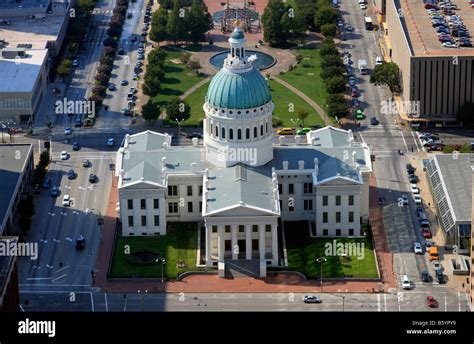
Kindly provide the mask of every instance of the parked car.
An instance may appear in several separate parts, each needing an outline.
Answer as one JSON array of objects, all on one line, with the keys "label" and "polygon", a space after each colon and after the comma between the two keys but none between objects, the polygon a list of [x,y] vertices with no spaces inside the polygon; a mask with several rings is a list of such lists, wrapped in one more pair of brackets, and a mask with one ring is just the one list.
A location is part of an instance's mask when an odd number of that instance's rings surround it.
[{"label": "parked car", "polygon": [[128,81],[125,79],[124,78],[121,82],[121,85],[124,86],[128,85]]},{"label": "parked car", "polygon": [[83,235],[79,235],[76,239],[76,244],[75,246],[77,250],[81,250],[85,248],[85,237]]},{"label": "parked car", "polygon": [[78,67],[79,65],[79,60],[78,59],[74,59],[72,62],[72,66],[74,67]]},{"label": "parked car", "polygon": [[437,270],[441,271],[443,270],[442,266],[438,260],[433,260],[435,261],[432,261],[433,268],[435,271],[439,271]]},{"label": "parked car", "polygon": [[373,125],[378,125],[379,123],[378,119],[376,117],[372,117],[370,120],[370,124]]},{"label": "parked car", "polygon": [[188,133],[186,134],[186,138],[193,139],[191,138],[196,138],[200,139],[202,138],[202,134],[198,132],[191,132],[193,133]]},{"label": "parked car", "polygon": [[71,135],[72,131],[72,128],[68,127],[64,129],[64,134],[67,135]]},{"label": "parked car", "polygon": [[380,205],[384,205],[385,203],[385,199],[383,197],[379,197],[378,200],[378,204]]},{"label": "parked car", "polygon": [[277,131],[278,136],[279,135],[293,135],[294,131],[294,128],[283,128]]},{"label": "parked car", "polygon": [[409,204],[408,197],[406,195],[402,195],[401,197],[402,205],[407,205]]},{"label": "parked car", "polygon": [[430,308],[438,308],[439,306],[439,302],[432,296],[427,296],[426,299],[427,306]]},{"label": "parked car", "polygon": [[109,138],[107,141],[107,146],[109,147],[113,147],[115,143],[114,142],[114,138]]},{"label": "parked car", "polygon": [[419,242],[415,242],[414,245],[414,253],[417,254],[423,254],[423,250],[421,244]]},{"label": "parked car", "polygon": [[406,169],[409,175],[410,174],[414,174],[415,170],[415,168],[409,163],[407,164],[406,165]]},{"label": "parked car", "polygon": [[76,175],[74,170],[70,169],[68,172],[68,179],[75,179]]},{"label": "parked car", "polygon": [[420,195],[419,194],[415,194],[414,196],[413,194],[414,203],[417,205],[422,204],[422,199]]},{"label": "parked car", "polygon": [[92,183],[96,183],[97,179],[97,176],[94,174],[92,172],[89,176],[89,182]]},{"label": "parked car", "polygon": [[305,127],[303,128],[301,128],[297,130],[296,134],[299,135],[305,135],[312,130],[310,129],[312,128]]},{"label": "parked car", "polygon": [[60,155],[60,159],[63,160],[67,160],[68,158],[68,152],[66,151],[61,151]]},{"label": "parked car", "polygon": [[365,10],[367,9],[367,7],[365,3],[359,3],[360,9]]},{"label": "parked car", "polygon": [[63,196],[62,205],[66,207],[69,207],[71,202],[70,196],[67,194]]},{"label": "parked car", "polygon": [[423,238],[428,239],[426,238],[430,239],[432,238],[432,234],[429,228],[423,228],[422,231]]},{"label": "parked car", "polygon": [[457,45],[455,43],[451,42],[444,42],[443,45],[444,47],[453,48],[457,48]]},{"label": "parked car", "polygon": [[49,189],[51,186],[51,178],[48,177],[44,179],[42,187],[44,188],[42,189]]},{"label": "parked car", "polygon": [[424,282],[428,283],[431,282],[431,276],[430,276],[428,271],[424,270],[421,273],[421,281]]},{"label": "parked car", "polygon": [[109,84],[108,89],[110,91],[114,91],[116,89],[114,84]]},{"label": "parked car", "polygon": [[419,194],[419,189],[416,184],[410,184],[410,190],[412,194]]},{"label": "parked car", "polygon": [[54,197],[58,197],[60,192],[59,188],[55,186],[54,186],[51,191],[51,196]]},{"label": "parked car", "polygon": [[414,174],[409,174],[408,178],[410,183],[417,183],[419,182],[419,178]]},{"label": "parked car", "polygon": [[435,270],[435,274],[437,282],[441,284],[444,283],[445,283],[445,278],[443,272],[440,270]]},{"label": "parked car", "polygon": [[318,296],[310,295],[306,295],[303,300],[305,304],[306,303],[320,303],[322,302],[320,298]]},{"label": "parked car", "polygon": [[408,276],[409,275],[403,275],[402,278],[402,288],[406,290],[410,289],[412,288],[412,284]]},{"label": "parked car", "polygon": [[91,166],[91,164],[90,160],[86,159],[83,159],[82,164],[82,166],[86,168]]},{"label": "parked car", "polygon": [[72,146],[72,150],[75,151],[80,150],[80,146],[78,142],[73,142]]}]

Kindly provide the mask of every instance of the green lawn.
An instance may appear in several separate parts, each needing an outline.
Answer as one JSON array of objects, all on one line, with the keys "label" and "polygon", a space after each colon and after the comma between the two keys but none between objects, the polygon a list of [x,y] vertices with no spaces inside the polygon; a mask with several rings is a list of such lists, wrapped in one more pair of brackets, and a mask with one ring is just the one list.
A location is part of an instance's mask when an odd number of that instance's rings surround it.
[{"label": "green lawn", "polygon": [[[378,278],[375,257],[371,240],[367,238],[358,239],[350,238],[310,238],[306,222],[285,222],[285,230],[289,269],[303,272],[308,278],[315,278],[320,276],[320,265],[316,262],[316,258],[321,257],[325,257],[328,261],[323,264],[323,277],[330,277],[334,278],[347,276],[351,276],[355,278]],[[333,239],[338,243],[355,243],[364,244],[363,249],[360,253],[359,258],[355,255],[346,260],[339,256],[326,254],[328,246],[333,244]]]},{"label": "green lawn", "polygon": [[324,82],[320,76],[321,70],[321,58],[317,49],[305,48],[298,49],[293,52],[297,55],[302,55],[303,59],[296,68],[283,74],[279,75],[279,78],[289,83],[304,93],[324,109],[326,109],[326,98],[327,94]]},{"label": "green lawn", "polygon": [[[277,118],[283,122],[280,126],[283,127],[295,127],[291,120],[292,118],[295,122],[298,118],[297,113],[298,109],[306,109],[309,113],[309,115],[305,121],[304,125],[308,127],[317,125],[324,126],[324,122],[317,112],[304,100],[288,89],[274,80],[270,80],[268,83],[271,91],[273,101],[275,105],[275,108],[273,112],[273,119]],[[297,127],[301,122],[297,122]],[[289,111],[293,109],[293,113]]]},{"label": "green lawn", "polygon": [[179,97],[187,90],[204,78],[203,76],[199,76],[194,73],[179,61],[179,58],[182,53],[181,52],[165,48],[167,53],[167,57],[164,64],[165,80],[161,85],[161,89],[157,96],[153,99],[161,106],[165,105],[170,100],[175,97]]},{"label": "green lawn", "polygon": [[[277,117],[283,122],[282,126],[293,126],[290,118],[297,119],[297,115],[296,114],[299,109],[306,109],[310,114],[305,122],[305,126],[312,126],[317,125],[324,126],[324,123],[322,119],[312,107],[301,98],[280,84],[273,80],[269,80],[269,85],[271,92],[273,101],[275,104],[275,109],[273,113],[273,117]],[[191,126],[198,125],[200,120],[204,118],[204,112],[202,108],[209,84],[208,82],[190,94],[185,100],[191,106],[191,115],[189,119],[183,122],[183,126]],[[289,112],[291,103],[293,107],[293,112]]]},{"label": "green lawn", "polygon": [[[139,252],[151,252],[157,255],[157,257],[165,257],[166,261],[164,273],[167,278],[176,278],[177,274],[185,271],[196,270],[197,238],[197,223],[168,223],[172,228],[165,236],[153,237],[123,237],[121,236],[117,238],[111,272],[111,276],[116,278],[120,277],[125,278],[135,276],[161,278],[161,263],[153,262],[149,264],[145,264],[137,262],[132,258],[134,253]],[[181,261],[185,262],[186,268],[181,268],[176,265]],[[129,253],[125,252],[127,247],[130,248]]]}]

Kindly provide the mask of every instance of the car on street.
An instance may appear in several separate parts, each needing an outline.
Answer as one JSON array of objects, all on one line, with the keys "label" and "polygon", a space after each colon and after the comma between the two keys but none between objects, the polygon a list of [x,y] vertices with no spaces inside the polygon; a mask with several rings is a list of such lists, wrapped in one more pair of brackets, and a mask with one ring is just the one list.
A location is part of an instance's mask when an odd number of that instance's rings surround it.
[{"label": "car on street", "polygon": [[72,62],[72,66],[74,67],[78,67],[79,65],[79,60],[78,59],[74,59]]},{"label": "car on street", "polygon": [[383,60],[381,56],[377,56],[375,62],[376,65],[380,65],[383,64]]},{"label": "car on street", "polygon": [[72,169],[71,168],[68,172],[67,177],[68,175],[68,179],[75,179],[76,175],[74,170]]},{"label": "car on street", "polygon": [[353,87],[351,90],[351,95],[354,99],[355,98],[359,97],[359,94],[357,88]]},{"label": "car on street", "polygon": [[402,205],[407,205],[409,204],[408,197],[406,195],[402,195],[400,199],[402,203]]},{"label": "car on street", "polygon": [[131,42],[136,42],[137,41],[137,37],[135,36],[134,35],[131,39]]},{"label": "car on street", "polygon": [[422,282],[428,283],[431,282],[431,276],[430,276],[428,271],[424,270],[423,270],[420,277]]},{"label": "car on street", "polygon": [[457,45],[454,43],[450,41],[448,42],[446,42],[442,43],[444,47],[451,48],[457,48]]},{"label": "car on street", "polygon": [[427,296],[426,299],[427,306],[430,308],[438,308],[439,306],[439,302],[432,296]]},{"label": "car on street", "polygon": [[303,299],[304,303],[320,303],[322,302],[320,298],[318,296],[312,295],[305,295]]},{"label": "car on street", "polygon": [[379,123],[378,119],[376,117],[372,117],[370,120],[370,124],[373,125],[378,125]]},{"label": "car on street", "polygon": [[423,254],[423,250],[421,244],[422,243],[416,242],[414,244],[414,253],[417,254]]},{"label": "car on street", "polygon": [[346,25],[346,30],[350,32],[354,31],[354,27],[353,29],[352,25]]},{"label": "car on street", "polygon": [[364,10],[368,8],[367,7],[365,3],[359,3],[360,9]]},{"label": "car on street", "polygon": [[58,197],[60,192],[59,188],[55,186],[54,186],[51,191],[51,196],[54,197]]},{"label": "car on street", "polygon": [[414,174],[409,174],[408,178],[410,183],[414,183],[415,184],[419,182],[419,178]]},{"label": "car on street", "polygon": [[60,155],[60,159],[63,160],[67,160],[68,158],[68,152],[66,151],[61,151]]},{"label": "car on street", "polygon": [[412,284],[408,276],[409,275],[403,275],[402,278],[402,288],[406,290],[410,289],[412,288]]},{"label": "car on street", "polygon": [[432,234],[429,228],[423,228],[422,231],[423,238],[428,239],[432,238]]},{"label": "car on street", "polygon": [[128,85],[128,81],[125,79],[124,78],[121,82],[121,85],[124,86]]},{"label": "car on street", "polygon": [[97,176],[95,174],[91,173],[89,176],[89,179],[88,179],[90,183],[96,183],[97,179]]},{"label": "car on street", "polygon": [[116,89],[114,84],[109,84],[108,89],[110,91],[114,91]]},{"label": "car on street", "polygon": [[443,269],[441,264],[438,260],[434,260],[433,262],[432,260],[433,269],[436,271],[442,271]]},{"label": "car on street", "polygon": [[87,159],[83,159],[82,162],[82,166],[86,168],[91,166],[91,161]]},{"label": "car on street", "polygon": [[443,272],[440,270],[435,270],[435,275],[437,282],[441,284],[444,283],[445,283],[445,278]]},{"label": "car on street", "polygon": [[410,184],[410,187],[409,185],[411,193],[415,194],[419,194],[419,189],[416,184]]},{"label": "car on street", "polygon": [[62,205],[68,207],[70,206],[71,200],[69,195],[67,194],[63,196]]},{"label": "car on street", "polygon": [[417,205],[422,204],[422,199],[420,195],[419,194],[415,194],[413,195],[414,203]]},{"label": "car on street", "polygon": [[79,235],[76,239],[76,244],[75,246],[77,250],[81,250],[85,248],[85,237],[83,235]]},{"label": "car on street", "polygon": [[42,189],[49,189],[51,186],[51,178],[48,177],[44,179],[42,187],[44,188]]},{"label": "car on street", "polygon": [[351,86],[355,86],[356,82],[356,78],[352,76],[350,78],[349,76],[348,82],[349,80],[349,85]]},{"label": "car on street", "polygon": [[413,166],[409,163],[407,164],[406,165],[406,170],[408,173],[409,174],[414,174],[415,170]]},{"label": "car on street", "polygon": [[114,143],[114,138],[109,138],[107,141],[107,146],[110,147],[114,147],[115,141]]},{"label": "car on street", "polygon": [[72,131],[72,128],[68,127],[64,129],[64,134],[67,135],[71,135]]},{"label": "car on street", "polygon": [[72,146],[72,150],[75,151],[80,150],[80,146],[78,142],[73,142]]}]

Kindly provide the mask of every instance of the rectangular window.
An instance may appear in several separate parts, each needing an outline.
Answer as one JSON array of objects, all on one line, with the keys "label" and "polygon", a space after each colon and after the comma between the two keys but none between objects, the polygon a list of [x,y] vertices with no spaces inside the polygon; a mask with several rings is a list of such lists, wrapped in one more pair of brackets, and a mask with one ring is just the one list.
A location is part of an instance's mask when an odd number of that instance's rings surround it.
[{"label": "rectangular window", "polygon": [[200,201],[199,204],[199,212],[202,212],[202,201]]},{"label": "rectangular window", "polygon": [[169,203],[168,204],[168,209],[169,213],[178,213],[178,203],[176,202],[171,202]]},{"label": "rectangular window", "polygon": [[141,215],[141,226],[145,226],[147,225],[146,216],[147,215],[143,215],[142,217]]},{"label": "rectangular window", "polygon": [[288,184],[288,193],[290,194],[294,194],[294,184]]},{"label": "rectangular window", "polygon": [[213,225],[215,226],[212,226],[212,233],[217,233],[218,229],[217,226]]},{"label": "rectangular window", "polygon": [[305,199],[304,202],[304,210],[310,211],[313,210],[313,201],[310,199]]},{"label": "rectangular window", "polygon": [[279,201],[280,211],[282,211],[282,200],[280,199]]},{"label": "rectangular window", "polygon": [[304,183],[304,193],[312,193],[313,188],[313,184],[311,183]]},{"label": "rectangular window", "polygon": [[323,212],[323,223],[328,223],[328,212]]},{"label": "rectangular window", "polygon": [[328,229],[323,229],[323,236],[328,236]]},{"label": "rectangular window", "polygon": [[253,233],[254,232],[258,232],[258,225],[253,225],[252,228]]},{"label": "rectangular window", "polygon": [[188,185],[187,188],[187,196],[192,196],[193,194],[193,189],[192,185]]},{"label": "rectangular window", "polygon": [[278,184],[278,189],[280,196],[282,193],[282,184]]},{"label": "rectangular window", "polygon": [[340,206],[341,204],[341,197],[342,196],[338,195],[335,197],[336,206]]},{"label": "rectangular window", "polygon": [[324,206],[328,206],[328,196],[326,195],[322,197],[322,205]]},{"label": "rectangular window", "polygon": [[245,226],[243,225],[239,225],[239,233],[243,233],[245,229]]},{"label": "rectangular window", "polygon": [[134,225],[134,221],[133,216],[128,216],[128,225],[129,227],[133,227]]},{"label": "rectangular window", "polygon": [[225,227],[225,231],[226,233],[230,233],[231,231],[231,226],[227,225]]},{"label": "rectangular window", "polygon": [[341,221],[341,212],[337,212],[335,213],[336,223],[340,223]]},{"label": "rectangular window", "polygon": [[127,208],[130,210],[134,209],[133,208],[133,201],[132,199],[128,199],[127,202]]},{"label": "rectangular window", "polygon": [[266,233],[267,232],[271,232],[271,225],[266,225],[265,228]]},{"label": "rectangular window", "polygon": [[141,199],[140,202],[140,208],[142,209],[146,209],[146,199]]},{"label": "rectangular window", "polygon": [[153,199],[153,205],[154,209],[159,209],[159,200],[157,199]]},{"label": "rectangular window", "polygon": [[353,223],[354,221],[354,212],[350,211],[348,215],[349,215],[348,218],[349,218],[348,221],[349,223]]},{"label": "rectangular window", "polygon": [[154,225],[155,227],[159,226],[159,215],[154,215]]},{"label": "rectangular window", "polygon": [[354,195],[349,195],[348,201],[349,205],[349,206],[353,206],[354,204]]},{"label": "rectangular window", "polygon": [[177,194],[177,185],[169,185],[168,188],[168,196],[177,196],[178,192]]},{"label": "rectangular window", "polygon": [[336,236],[341,236],[341,229],[336,229]]},{"label": "rectangular window", "polygon": [[199,196],[202,196],[203,190],[203,186],[201,185],[199,185]]},{"label": "rectangular window", "polygon": [[289,205],[289,211],[294,211],[294,206],[293,205]]},{"label": "rectangular window", "polygon": [[349,236],[353,236],[354,234],[354,230],[355,229],[351,228],[347,231],[349,232]]},{"label": "rectangular window", "polygon": [[191,212],[189,213],[193,212],[193,204],[192,202],[188,202],[187,206],[188,208],[188,212]]}]

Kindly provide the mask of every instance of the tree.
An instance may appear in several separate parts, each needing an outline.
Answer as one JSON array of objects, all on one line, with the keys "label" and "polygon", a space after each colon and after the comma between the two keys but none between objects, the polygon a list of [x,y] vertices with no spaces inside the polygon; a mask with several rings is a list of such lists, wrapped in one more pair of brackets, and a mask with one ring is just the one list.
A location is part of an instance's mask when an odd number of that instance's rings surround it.
[{"label": "tree", "polygon": [[120,36],[122,31],[122,27],[112,26],[110,26],[107,30],[106,32],[109,37],[118,37]]},{"label": "tree", "polygon": [[109,75],[103,73],[99,73],[93,78],[97,81],[98,85],[107,85],[108,82],[110,78]]},{"label": "tree", "polygon": [[97,69],[97,70],[98,73],[102,73],[110,75],[113,69],[113,67],[108,65],[99,65]]},{"label": "tree", "polygon": [[164,72],[157,66],[153,67],[155,68],[148,69],[146,73],[144,78],[143,91],[144,94],[150,96],[155,96],[159,92],[161,84],[161,81],[159,75],[159,70],[163,73],[163,77],[161,78],[164,78]]},{"label": "tree", "polygon": [[340,76],[344,75],[345,71],[345,70],[344,66],[340,65],[334,65],[323,69],[321,72],[321,75],[322,79],[326,80],[331,78],[335,76]]},{"label": "tree", "polygon": [[322,28],[323,25],[327,24],[331,24],[335,23],[339,15],[336,9],[331,6],[323,6],[323,7],[316,11],[315,20],[315,26],[318,28]]},{"label": "tree", "polygon": [[108,56],[112,58],[113,58],[116,50],[115,48],[111,46],[108,46],[103,48],[103,54]]},{"label": "tree", "polygon": [[191,42],[196,43],[200,42],[205,41],[205,33],[213,28],[213,24],[212,17],[208,11],[207,7],[202,0],[193,0],[191,8],[189,14],[187,23],[188,25],[188,30],[190,33],[190,38]]},{"label": "tree", "polygon": [[162,67],[166,57],[166,52],[164,49],[158,48],[154,48],[148,55],[148,57],[149,65],[158,66]]},{"label": "tree", "polygon": [[339,52],[334,44],[334,43],[323,42],[320,47],[319,52],[322,57],[329,55],[339,55]]},{"label": "tree", "polygon": [[281,21],[284,10],[283,4],[281,0],[270,0],[265,8],[264,12],[262,16],[262,22],[264,33],[264,40],[270,44],[271,46],[280,45],[286,41],[286,37],[283,37],[282,32],[282,28]]},{"label": "tree", "polygon": [[149,99],[147,103],[142,106],[142,117],[149,122],[155,120],[159,117],[160,111],[158,106],[150,99]]},{"label": "tree", "polygon": [[188,38],[187,31],[187,24],[183,17],[181,16],[183,8],[180,5],[180,0],[174,0],[173,8],[169,16],[166,28],[167,36],[171,40],[175,42],[186,40]]},{"label": "tree", "polygon": [[102,65],[113,66],[113,58],[111,58],[111,57],[107,55],[103,55],[100,60],[100,64]]},{"label": "tree", "polygon": [[401,89],[400,71],[398,66],[395,63],[391,62],[389,63],[384,63],[380,65],[376,65],[370,77],[370,82],[377,86],[382,85],[387,85],[392,93],[400,93]]},{"label": "tree", "polygon": [[329,93],[333,94],[338,93],[340,93],[344,91],[346,87],[346,82],[345,78],[341,75],[339,76],[334,76],[326,80],[326,88],[328,92]]},{"label": "tree", "polygon": [[297,115],[298,117],[301,121],[303,126],[306,119],[309,115],[309,111],[305,109],[298,109],[297,111]]},{"label": "tree", "polygon": [[109,38],[104,39],[103,44],[106,47],[111,47],[116,48],[118,44],[116,40],[112,38],[108,37]]},{"label": "tree", "polygon": [[463,123],[464,126],[467,126],[472,127],[474,124],[474,103],[468,102],[464,103],[458,111],[457,114],[457,119],[458,121]]},{"label": "tree", "polygon": [[188,104],[183,100],[179,99],[181,98],[176,97],[167,103],[166,108],[167,117],[174,122],[175,120],[179,121],[188,119],[190,116],[190,108]]},{"label": "tree", "polygon": [[160,10],[154,12],[152,16],[151,27],[149,35],[150,39],[158,43],[167,39],[167,31],[168,13],[166,9],[160,6]]},{"label": "tree", "polygon": [[326,101],[328,105],[328,114],[333,117],[337,116],[339,118],[345,117],[347,114],[349,109],[345,100],[344,96],[341,94],[329,94]]},{"label": "tree", "polygon": [[195,72],[197,72],[201,67],[199,60],[195,59],[192,58],[191,60],[190,58],[186,66]]},{"label": "tree", "polygon": [[45,150],[41,152],[40,156],[39,165],[41,165],[45,167],[48,166],[48,165],[50,161],[50,154],[48,150]]},{"label": "tree", "polygon": [[337,28],[335,24],[331,23],[329,23],[321,26],[321,33],[326,37],[330,37],[332,38],[336,36],[336,32]]},{"label": "tree", "polygon": [[42,182],[45,176],[46,172],[45,166],[38,164],[35,169],[34,173],[34,177],[35,179],[38,183]]},{"label": "tree", "polygon": [[101,96],[105,95],[106,91],[106,87],[102,85],[97,85],[99,86],[94,86],[92,89],[92,93],[94,94],[101,95]]},{"label": "tree", "polygon": [[326,55],[328,56],[324,56],[321,62],[321,65],[323,69],[326,68],[333,66],[343,66],[343,64],[341,60],[340,55]]},{"label": "tree", "polygon": [[69,75],[70,70],[71,66],[64,62],[68,61],[71,62],[70,60],[63,60],[58,66],[56,70],[57,75],[63,78]]},{"label": "tree", "polygon": [[183,63],[184,65],[188,65],[187,64],[191,57],[191,54],[187,52],[185,52],[181,54],[179,58],[181,63]]}]

